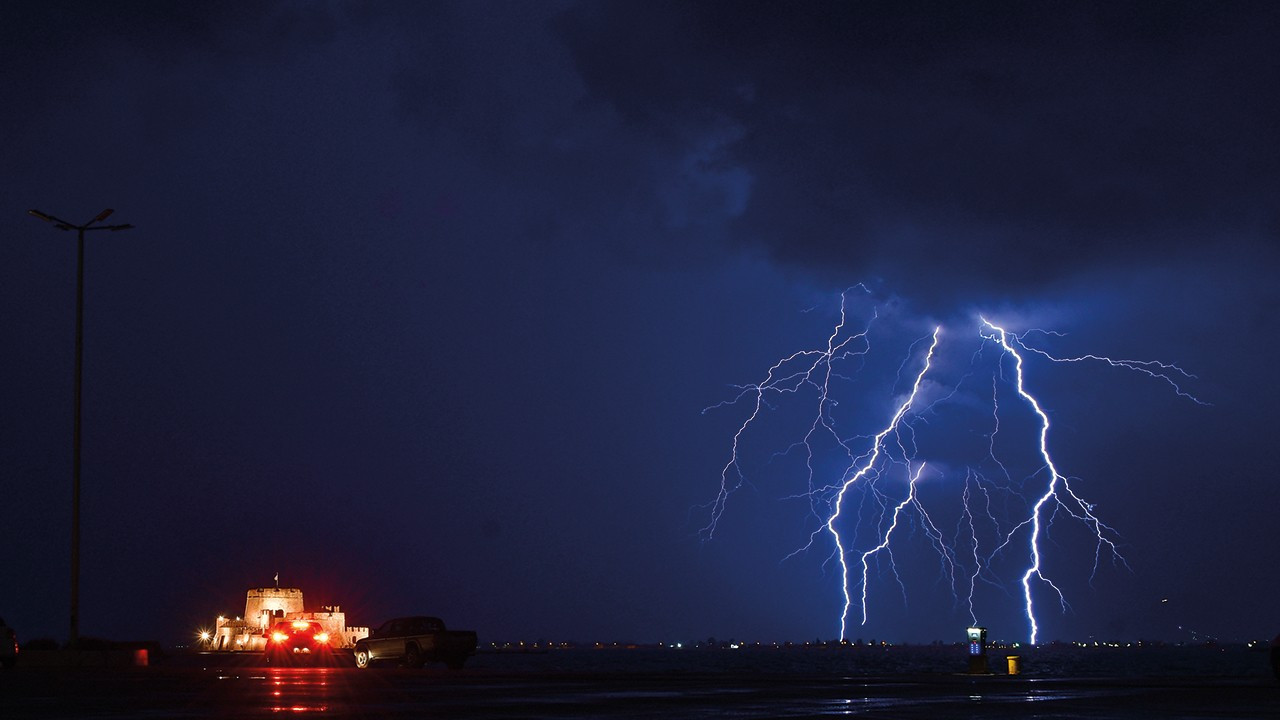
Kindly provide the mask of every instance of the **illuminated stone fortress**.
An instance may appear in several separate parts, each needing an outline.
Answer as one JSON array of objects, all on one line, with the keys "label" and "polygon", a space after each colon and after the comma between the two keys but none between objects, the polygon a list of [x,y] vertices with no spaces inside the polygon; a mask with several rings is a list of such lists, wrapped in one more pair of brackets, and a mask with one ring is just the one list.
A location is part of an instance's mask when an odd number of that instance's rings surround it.
[{"label": "illuminated stone fortress", "polygon": [[368,636],[369,627],[347,626],[344,614],[339,606],[322,606],[319,611],[305,611],[302,590],[295,588],[254,588],[248,590],[244,614],[234,618],[219,616],[212,632],[201,632],[201,649],[219,651],[251,651],[260,652],[265,649],[265,631],[276,622],[302,620],[319,622],[328,634],[334,647],[350,647],[358,640]]}]

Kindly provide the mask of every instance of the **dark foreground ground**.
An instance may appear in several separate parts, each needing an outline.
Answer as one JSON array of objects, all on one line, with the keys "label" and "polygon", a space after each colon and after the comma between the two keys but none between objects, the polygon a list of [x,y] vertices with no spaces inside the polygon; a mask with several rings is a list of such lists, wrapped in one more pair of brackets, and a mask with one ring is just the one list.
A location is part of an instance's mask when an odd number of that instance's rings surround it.
[{"label": "dark foreground ground", "polygon": [[730,668],[724,662],[699,662],[695,655],[672,662],[626,656],[625,651],[587,652],[570,658],[552,653],[513,660],[480,656],[465,670],[386,668],[359,670],[342,663],[325,667],[268,667],[240,658],[199,657],[173,658],[152,667],[20,667],[0,673],[0,718],[252,718],[290,714],[334,718],[802,718],[850,715],[872,718],[1091,718],[1280,718],[1280,687],[1265,667],[1226,676],[1206,665],[1202,674],[1177,668],[1174,676],[1055,677],[1024,675],[971,676],[947,672],[905,673],[846,673],[778,666],[774,658]]}]

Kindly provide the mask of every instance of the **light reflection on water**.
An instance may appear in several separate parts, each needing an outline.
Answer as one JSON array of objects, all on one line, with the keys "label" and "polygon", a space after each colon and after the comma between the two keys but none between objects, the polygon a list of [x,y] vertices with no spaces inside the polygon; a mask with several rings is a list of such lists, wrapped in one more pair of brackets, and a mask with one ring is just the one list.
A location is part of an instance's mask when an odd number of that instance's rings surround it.
[{"label": "light reflection on water", "polygon": [[[1084,718],[1103,704],[1113,709],[1115,718],[1141,718],[1146,702],[1163,696],[1137,681],[1113,682],[1128,675],[1148,672],[1180,660],[1215,660],[1222,655],[1180,650],[1135,651],[1113,657],[1092,653],[1081,659],[1060,652],[1025,653],[1036,660],[1023,666],[1029,673],[1015,678],[999,675],[972,677],[956,670],[955,655],[928,649],[905,649],[864,675],[849,672],[844,655],[814,651],[773,651],[717,653],[626,652],[567,651],[527,657],[480,654],[463,672],[385,668],[371,672],[350,667],[283,667],[223,670],[216,674],[221,688],[210,695],[221,718],[234,708],[237,717],[306,713],[334,718],[423,718],[424,713],[438,717],[520,717],[529,720],[624,718],[628,720],[802,718],[843,716],[945,719],[976,717],[975,713],[1011,716],[1051,712],[1061,718]],[[1096,677],[1123,664],[1122,668],[1098,684],[1061,677],[1072,670],[1088,670]],[[1254,717],[1258,715],[1220,715],[1224,717]],[[907,669],[900,675],[886,669]]]},{"label": "light reflection on water", "polygon": [[827,700],[817,699],[810,702],[821,709],[823,714],[829,714],[833,711],[837,714],[858,714],[868,711],[897,707],[907,704],[901,699],[893,697],[882,697],[878,698],[866,697]]},{"label": "light reflection on water", "polygon": [[304,713],[328,711],[333,697],[332,682],[336,676],[334,668],[271,668],[264,679],[269,690],[265,709],[273,713]]}]

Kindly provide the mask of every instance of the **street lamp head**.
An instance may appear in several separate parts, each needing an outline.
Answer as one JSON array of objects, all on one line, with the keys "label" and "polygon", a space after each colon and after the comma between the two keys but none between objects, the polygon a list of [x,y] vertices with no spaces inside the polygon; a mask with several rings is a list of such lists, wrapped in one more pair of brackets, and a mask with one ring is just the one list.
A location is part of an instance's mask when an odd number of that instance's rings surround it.
[{"label": "street lamp head", "polygon": [[33,216],[45,221],[53,224],[61,230],[68,231],[77,227],[61,219],[34,209],[32,209],[27,212]]},{"label": "street lamp head", "polygon": [[124,224],[107,226],[95,225],[113,214],[114,210],[109,208],[103,210],[93,219],[83,225],[75,225],[59,218],[35,209],[31,209],[27,212],[32,216],[53,224],[59,229],[65,231],[75,230],[82,232],[89,230],[106,230],[115,231],[126,230],[135,228],[132,224]]}]

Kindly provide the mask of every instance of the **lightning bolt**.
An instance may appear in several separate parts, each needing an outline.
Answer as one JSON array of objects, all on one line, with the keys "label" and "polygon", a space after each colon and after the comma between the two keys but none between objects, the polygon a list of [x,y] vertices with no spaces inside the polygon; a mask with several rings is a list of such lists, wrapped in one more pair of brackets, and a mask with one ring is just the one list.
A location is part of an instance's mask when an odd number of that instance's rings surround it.
[{"label": "lightning bolt", "polygon": [[[810,495],[814,496],[811,441],[816,433],[827,433],[848,450],[847,446],[834,429],[829,410],[834,403],[830,396],[830,384],[833,376],[832,362],[862,355],[869,351],[867,336],[878,314],[873,310],[871,319],[861,332],[843,339],[839,338],[847,321],[846,292],[841,296],[840,319],[827,340],[825,348],[799,351],[783,358],[771,366],[762,382],[738,387],[739,393],[735,398],[703,409],[703,415],[715,409],[736,404],[744,398],[752,397],[752,412],[734,433],[730,458],[722,469],[719,494],[711,504],[710,520],[699,533],[703,540],[712,540],[730,495],[741,488],[746,481],[740,465],[739,449],[742,436],[768,406],[769,396],[795,394],[807,387],[816,389],[818,406],[814,421],[800,444],[806,448]],[[856,287],[869,294],[864,285]],[[812,511],[816,514],[818,509],[811,504]]]},{"label": "lightning bolt", "polygon": [[[898,368],[898,385],[909,366],[916,366],[909,389],[899,395],[889,419],[872,435],[844,437],[832,412],[838,405],[832,381],[850,379],[836,370],[837,362],[858,360],[862,370],[871,351],[870,333],[880,314],[874,306],[861,330],[851,324],[847,305],[851,289],[870,293],[860,284],[841,294],[839,318],[822,346],[786,355],[773,364],[760,382],[736,387],[734,398],[703,409],[703,413],[749,400],[752,409],[733,435],[730,456],[720,474],[720,491],[709,505],[710,519],[699,533],[706,542],[713,538],[732,494],[747,482],[740,451],[748,430],[777,401],[811,391],[814,399],[814,413],[798,440],[774,457],[801,450],[807,490],[783,499],[806,498],[817,525],[804,545],[784,557],[784,561],[813,548],[823,538],[829,538],[840,576],[840,639],[845,639],[856,595],[862,625],[867,624],[872,565],[886,564],[906,597],[906,586],[896,567],[892,547],[909,513],[940,559],[940,581],[949,585],[957,607],[963,603],[973,624],[979,619],[975,591],[980,581],[1005,590],[992,562],[1025,540],[1026,563],[1020,571],[1020,600],[1033,645],[1040,632],[1034,595],[1046,588],[1055,594],[1063,610],[1069,609],[1065,594],[1046,569],[1042,544],[1055,517],[1071,518],[1087,527],[1094,539],[1093,576],[1106,555],[1128,568],[1117,544],[1118,535],[1073,488],[1069,477],[1061,473],[1050,449],[1051,422],[1048,413],[1028,387],[1025,360],[1029,355],[1056,363],[1096,362],[1146,375],[1169,385],[1177,395],[1207,406],[1183,386],[1196,377],[1173,363],[1109,358],[1101,355],[1059,356],[1026,341],[1030,332],[1058,338],[1062,334],[1038,329],[1016,334],[980,315],[978,330],[980,346],[970,359],[971,370],[947,391],[946,384],[931,380],[931,402],[922,397],[944,334],[941,324],[913,343]],[[922,446],[915,423],[925,430],[944,417],[935,410],[949,403],[963,403],[974,393],[960,389],[984,357],[983,348],[994,345],[999,350],[990,391],[991,432],[984,434],[988,457],[1004,481],[994,482],[972,467],[965,467],[953,542],[949,541],[922,502],[917,485],[929,462],[919,458]],[[1018,483],[996,452],[996,437],[1002,431],[998,388],[1002,383],[1010,385],[1036,419],[1035,455],[1041,466]],[[846,458],[835,482],[818,483],[814,449],[820,439]],[[905,468],[905,496],[890,485],[897,468]],[[968,588],[963,602],[957,590],[957,571],[963,567]],[[1002,492],[1004,523],[997,517],[992,492]],[[872,542],[856,550],[858,535],[870,532]],[[1025,494],[1034,481],[1038,490],[1028,498]],[[957,547],[969,548],[962,563]]]},{"label": "lightning bolt", "polygon": [[[915,473],[910,475],[907,497],[894,507],[889,527],[885,531],[879,544],[864,552],[860,558],[862,570],[861,597],[863,621],[865,625],[869,566],[869,559],[882,552],[892,555],[889,546],[891,537],[898,524],[899,518],[903,509],[918,502],[916,496],[916,485],[927,464],[922,462]],[[845,622],[850,602],[847,585],[847,565],[846,568],[846,580],[844,588],[845,606],[841,621],[841,639],[845,638]],[[839,513],[837,512],[828,524],[828,529],[836,538],[837,547],[841,549],[843,558],[843,548],[840,542],[838,532],[834,531],[833,523]]]},{"label": "lightning bolt", "polygon": [[[852,487],[875,469],[883,451],[885,438],[898,430],[903,418],[912,406],[931,364],[941,331],[941,326],[934,328],[931,342],[922,367],[915,380],[907,397],[899,406],[889,422],[872,440],[871,449],[865,456],[865,461],[860,466],[854,465],[846,469],[846,477],[835,497],[833,504],[834,510],[825,523],[826,530],[832,536],[841,568],[843,605],[840,621],[840,638],[845,640],[848,611],[852,603],[848,585],[849,570],[844,543],[836,524],[843,512],[845,496]],[[924,464],[911,480],[908,499],[894,510],[892,525],[885,531],[881,545],[887,546],[891,532],[896,527],[898,515],[902,507],[915,499],[915,483]],[[862,623],[866,623],[866,594],[868,582],[868,567],[867,558],[875,552],[875,548],[862,556]]]},{"label": "lightning bolt", "polygon": [[984,337],[997,342],[1014,361],[1014,385],[1018,394],[1031,408],[1040,421],[1039,436],[1039,453],[1050,476],[1045,491],[1034,503],[1030,517],[1011,531],[1009,537],[1024,527],[1030,526],[1028,546],[1031,562],[1021,579],[1024,596],[1026,616],[1030,627],[1030,643],[1035,645],[1038,634],[1038,625],[1034,611],[1032,580],[1037,579],[1054,590],[1063,605],[1066,601],[1062,591],[1043,571],[1040,544],[1045,507],[1051,504],[1090,526],[1098,540],[1095,555],[1095,569],[1103,546],[1123,562],[1123,558],[1114,542],[1106,536],[1115,532],[1104,524],[1093,514],[1091,506],[1084,502],[1071,488],[1068,478],[1060,474],[1048,448],[1050,421],[1037,399],[1026,390],[1023,358],[1010,340],[1010,335],[1005,329],[995,325],[985,318],[981,318],[982,326],[991,330],[989,335],[984,333]]},{"label": "lightning bolt", "polygon": [[978,624],[974,597],[976,587],[986,563],[979,551],[980,543],[977,531],[977,523],[971,507],[971,487],[976,487],[982,492],[986,502],[987,516],[991,518],[990,495],[980,482],[979,477],[973,469],[969,469],[966,474],[962,498],[962,517],[958,522],[956,536],[959,537],[966,525],[968,529],[968,541],[972,552],[973,570],[968,580],[969,590],[966,601],[971,626]]},{"label": "lightning bolt", "polygon": [[[1013,342],[1027,350],[1042,356],[1056,363],[1076,363],[1094,361],[1104,363],[1112,367],[1134,371],[1163,381],[1171,387],[1177,395],[1186,398],[1199,405],[1208,406],[1209,404],[1183,389],[1179,382],[1198,379],[1196,375],[1190,373],[1175,364],[1153,361],[1118,359],[1090,354],[1074,357],[1058,357],[1026,343],[1023,336],[1007,333],[1004,337],[1013,338]],[[1059,333],[1045,333],[1055,335],[1062,335]]]}]

